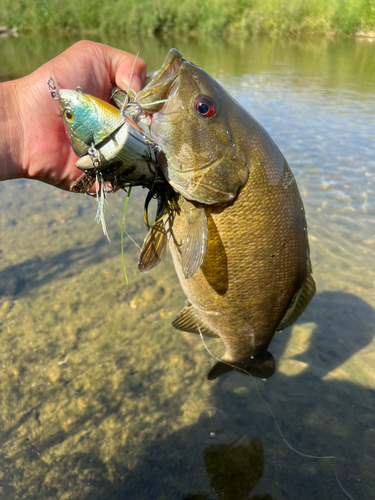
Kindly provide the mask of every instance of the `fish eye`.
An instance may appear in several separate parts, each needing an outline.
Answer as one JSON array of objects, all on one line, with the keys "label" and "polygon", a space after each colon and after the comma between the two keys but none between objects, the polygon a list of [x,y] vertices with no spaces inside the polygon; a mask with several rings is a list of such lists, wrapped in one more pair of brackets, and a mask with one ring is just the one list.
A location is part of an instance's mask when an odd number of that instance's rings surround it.
[{"label": "fish eye", "polygon": [[67,121],[69,122],[73,122],[74,118],[74,114],[69,110],[65,110],[64,112],[64,116]]},{"label": "fish eye", "polygon": [[210,98],[206,97],[201,97],[201,96],[196,99],[194,104],[195,106],[196,111],[202,116],[206,118],[212,117],[215,113],[216,112],[216,108],[214,103]]}]

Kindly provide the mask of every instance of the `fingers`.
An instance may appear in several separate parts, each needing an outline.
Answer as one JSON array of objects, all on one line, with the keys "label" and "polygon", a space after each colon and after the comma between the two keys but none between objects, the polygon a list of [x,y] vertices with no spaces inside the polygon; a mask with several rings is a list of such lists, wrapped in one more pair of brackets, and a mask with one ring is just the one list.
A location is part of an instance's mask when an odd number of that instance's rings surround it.
[{"label": "fingers", "polygon": [[[57,89],[70,89],[80,85],[87,92],[108,101],[114,83],[127,91],[134,62],[133,76],[129,87],[136,92],[139,91],[146,75],[146,65],[144,61],[127,52],[101,44],[89,41],[80,41],[52,60],[48,62],[18,83],[23,89],[16,95],[21,95],[24,101],[19,107],[23,112],[21,120],[13,120],[19,131],[22,127],[19,161],[18,176],[38,179],[66,190],[81,174],[74,166],[76,158],[73,154],[66,137],[61,116],[58,112],[58,105],[48,96],[47,81],[52,75]],[[10,148],[14,157],[14,147]],[[12,134],[13,144],[16,136]],[[12,109],[12,117],[16,113]]]},{"label": "fingers", "polygon": [[[121,63],[117,71],[115,81],[117,86],[127,91],[129,88],[136,93],[141,90],[142,84],[145,79],[146,73],[146,67],[145,63],[140,59],[138,57],[134,63],[134,59],[128,59]],[[133,62],[134,64],[133,74],[132,73]]]},{"label": "fingers", "polygon": [[136,92],[140,90],[143,82],[146,76],[146,63],[140,58],[127,52],[97,43],[84,41],[77,44],[87,44],[86,50],[88,49],[93,51],[96,53],[97,57],[101,59],[107,67],[111,81],[116,83],[116,85],[125,90],[128,90],[129,84],[131,89]]}]

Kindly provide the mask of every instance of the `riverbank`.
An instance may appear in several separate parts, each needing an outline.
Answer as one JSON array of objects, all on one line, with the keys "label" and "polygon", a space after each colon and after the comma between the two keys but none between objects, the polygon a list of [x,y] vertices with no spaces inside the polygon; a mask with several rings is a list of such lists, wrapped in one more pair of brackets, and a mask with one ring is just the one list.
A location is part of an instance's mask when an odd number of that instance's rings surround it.
[{"label": "riverbank", "polygon": [[211,35],[215,36],[230,35],[250,36],[259,34],[318,35],[335,35],[375,37],[375,3],[371,0],[330,0],[329,5],[323,0],[243,0],[239,1],[223,0],[182,0],[178,3],[171,0],[147,0],[137,3],[126,0],[116,0],[106,5],[100,0],[66,0],[63,4],[57,0],[3,0],[0,10],[0,18],[4,26],[17,26],[18,30],[32,32],[43,30],[48,32],[63,31],[86,33],[121,33],[134,35],[168,33],[180,33],[192,35]]}]

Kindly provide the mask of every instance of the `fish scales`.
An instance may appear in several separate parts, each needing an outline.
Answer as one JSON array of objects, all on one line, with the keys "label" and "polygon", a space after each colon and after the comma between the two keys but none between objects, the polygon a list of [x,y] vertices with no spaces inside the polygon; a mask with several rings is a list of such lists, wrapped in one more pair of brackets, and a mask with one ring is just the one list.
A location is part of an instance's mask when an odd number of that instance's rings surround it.
[{"label": "fish scales", "polygon": [[257,355],[267,349],[273,334],[289,306],[294,295],[305,279],[307,252],[306,239],[301,239],[295,228],[295,218],[296,212],[303,223],[302,201],[289,188],[286,193],[283,184],[284,175],[277,186],[272,186],[263,167],[250,169],[250,177],[236,200],[228,206],[208,209],[208,247],[203,264],[194,276],[186,280],[183,275],[179,250],[184,222],[184,206],[189,202],[181,200],[181,214],[174,218],[171,233],[170,243],[173,260],[184,292],[198,314],[212,331],[220,335],[226,348],[228,361],[237,361]]},{"label": "fish scales", "polygon": [[[145,240],[139,259],[139,270],[147,272],[165,257],[168,235],[173,259],[180,282],[188,301],[172,323],[178,329],[221,338],[226,350],[221,362],[217,363],[209,373],[209,378],[215,378],[234,366],[260,377],[271,376],[274,371],[274,360],[268,349],[274,333],[292,324],[308,304],[315,292],[315,285],[312,277],[304,209],[294,177],[285,159],[266,131],[204,71],[181,57],[179,52],[172,48],[159,72],[148,78],[148,84],[137,95],[132,105],[136,120],[143,133],[161,146],[163,153],[158,155],[158,182],[155,183],[155,174],[143,157],[131,167],[134,171],[127,181],[149,186],[151,190],[148,197],[157,196],[158,204],[156,219]],[[93,142],[104,141],[97,145],[98,156],[105,159],[105,172],[126,175],[125,147],[115,140],[127,125],[117,111],[89,96],[69,91],[60,91],[60,101],[73,145],[80,144],[77,153],[84,154]],[[92,106],[98,111],[98,119],[93,120]],[[170,186],[160,174],[161,169]]]},{"label": "fish scales", "polygon": [[[214,366],[208,376],[212,379],[231,369],[226,363],[245,370],[256,376],[267,377],[274,373],[274,360],[268,349],[274,333],[292,324],[308,304],[315,292],[315,285],[312,276],[304,208],[295,179],[284,157],[263,127],[246,111],[206,72],[183,58],[176,49],[171,49],[161,69],[153,75],[146,87],[138,93],[135,100],[138,106],[137,123],[147,136],[159,144],[165,155],[160,167],[166,179],[179,194],[179,211],[165,218],[173,261],[183,290],[188,300],[185,307],[175,318],[173,325],[179,329],[221,338],[226,350],[219,363]],[[153,106],[152,100],[153,91],[158,100]],[[150,243],[150,238],[145,239],[145,249]],[[148,270],[147,263],[140,263]]]}]

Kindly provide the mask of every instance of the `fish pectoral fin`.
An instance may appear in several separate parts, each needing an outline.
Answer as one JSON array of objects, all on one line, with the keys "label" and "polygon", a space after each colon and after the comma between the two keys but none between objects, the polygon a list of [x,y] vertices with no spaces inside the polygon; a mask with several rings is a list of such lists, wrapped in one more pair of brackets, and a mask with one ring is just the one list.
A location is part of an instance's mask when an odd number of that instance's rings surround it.
[{"label": "fish pectoral fin", "polygon": [[138,267],[139,271],[146,273],[159,264],[164,258],[166,254],[168,246],[168,238],[164,226],[163,219],[159,219],[150,229],[145,238],[138,260]]},{"label": "fish pectoral fin", "polygon": [[195,312],[193,307],[189,301],[186,301],[186,305],[177,315],[173,321],[172,324],[176,329],[192,333],[199,334],[215,338],[219,338],[219,336],[211,330]]},{"label": "fish pectoral fin", "polygon": [[234,369],[236,369],[242,373],[245,372],[252,376],[263,379],[271,377],[275,371],[275,361],[271,353],[267,351],[255,357],[238,362],[232,362],[228,364],[225,360],[225,354],[222,360],[217,362],[210,371],[207,376],[208,380],[213,380],[226,373]]},{"label": "fish pectoral fin", "polygon": [[304,282],[293,298],[292,302],[285,314],[283,318],[277,328],[276,331],[282,330],[290,326],[295,322],[305,309],[314,295],[316,290],[315,282],[309,269],[307,269],[306,277]]},{"label": "fish pectoral fin", "polygon": [[208,227],[206,214],[204,206],[198,208],[196,207],[186,212],[184,225],[182,233],[180,251],[182,268],[185,278],[187,279],[193,276],[199,269],[203,263],[207,248],[208,240]]}]

